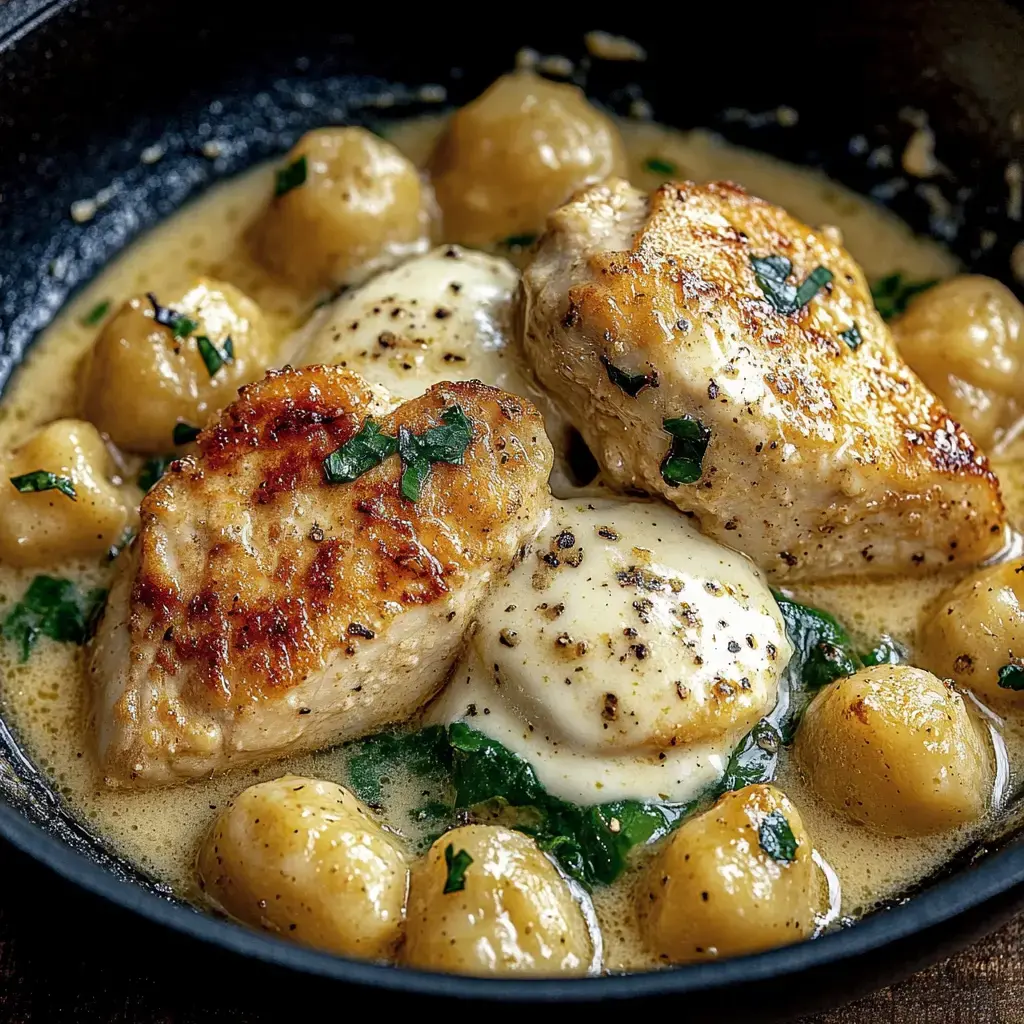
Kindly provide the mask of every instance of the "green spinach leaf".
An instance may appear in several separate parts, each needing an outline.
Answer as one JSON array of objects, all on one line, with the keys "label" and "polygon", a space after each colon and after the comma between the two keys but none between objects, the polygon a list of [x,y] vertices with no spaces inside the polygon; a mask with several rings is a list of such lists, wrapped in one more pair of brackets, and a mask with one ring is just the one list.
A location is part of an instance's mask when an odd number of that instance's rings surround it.
[{"label": "green spinach leaf", "polygon": [[40,575],[35,577],[18,603],[9,611],[2,624],[3,636],[20,647],[20,661],[26,661],[40,636],[46,636],[60,642],[83,644],[89,637],[106,600],[107,590],[96,587],[83,593],[68,579]]},{"label": "green spinach leaf", "polygon": [[785,743],[791,740],[800,716],[816,692],[836,679],[856,672],[863,665],[851,639],[841,624],[829,613],[799,603],[775,591],[774,595],[785,622],[788,636],[794,648],[793,655],[786,670],[784,684],[789,692],[790,706],[780,730]]},{"label": "green spinach leaf", "polygon": [[775,776],[779,750],[783,742],[778,731],[767,719],[762,719],[751,730],[730,755],[723,778],[715,789],[715,796],[750,785],[769,781]]}]

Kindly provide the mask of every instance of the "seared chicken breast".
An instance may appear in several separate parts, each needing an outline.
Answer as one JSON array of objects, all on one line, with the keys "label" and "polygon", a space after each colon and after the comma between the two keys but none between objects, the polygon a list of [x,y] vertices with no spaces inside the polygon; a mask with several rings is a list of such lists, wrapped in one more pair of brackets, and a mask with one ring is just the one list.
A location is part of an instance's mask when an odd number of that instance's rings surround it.
[{"label": "seared chicken breast", "polygon": [[983,453],[901,360],[871,300],[864,274],[828,229],[818,232],[731,184],[668,183],[649,197],[621,179],[584,188],[549,217],[546,233],[523,277],[525,352],[540,382],[560,399],[613,485],[660,494],[698,522],[703,532],[747,553],[777,578],[796,579],[842,574],[889,574],[978,562],[1000,548],[1005,517],[997,482]]},{"label": "seared chicken breast", "polygon": [[[92,651],[93,722],[102,768],[110,784],[156,785],[351,738],[410,716],[437,692],[461,647],[465,630],[489,586],[503,575],[544,522],[552,453],[538,412],[522,398],[473,382],[441,384],[394,409],[387,393],[337,366],[279,371],[248,387],[199,438],[196,455],[177,461],[141,503],[141,532],[114,587]],[[395,436],[400,451],[375,460],[366,453]],[[465,445],[440,440],[453,423]],[[336,450],[342,454],[333,468],[323,460]]]}]

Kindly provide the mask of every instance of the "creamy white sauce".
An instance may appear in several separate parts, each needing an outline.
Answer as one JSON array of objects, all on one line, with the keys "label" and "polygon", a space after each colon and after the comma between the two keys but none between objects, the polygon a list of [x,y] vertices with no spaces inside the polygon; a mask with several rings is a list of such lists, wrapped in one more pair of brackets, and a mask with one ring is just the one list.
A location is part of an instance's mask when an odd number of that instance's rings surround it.
[{"label": "creamy white sauce", "polygon": [[497,586],[480,613],[466,660],[430,717],[444,721],[464,720],[530,761],[548,790],[565,799],[586,804],[624,798],[688,801],[719,779],[734,744],[776,703],[779,679],[792,653],[782,618],[766,584],[750,560],[703,537],[669,506],[654,502],[592,499],[556,503],[551,520],[523,561]]}]

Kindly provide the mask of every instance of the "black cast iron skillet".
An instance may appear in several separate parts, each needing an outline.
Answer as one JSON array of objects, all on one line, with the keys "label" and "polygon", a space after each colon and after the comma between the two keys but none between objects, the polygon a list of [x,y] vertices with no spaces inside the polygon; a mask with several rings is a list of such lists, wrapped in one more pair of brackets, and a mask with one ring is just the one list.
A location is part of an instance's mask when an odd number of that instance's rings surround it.
[{"label": "black cast iron skillet", "polygon": [[[29,345],[69,296],[138,235],[216,181],[286,149],[304,130],[326,123],[368,123],[421,112],[420,85],[443,84],[452,105],[469,100],[510,64],[520,45],[579,58],[586,28],[617,29],[643,42],[651,56],[644,65],[592,62],[585,79],[594,97],[622,113],[641,95],[668,124],[713,127],[738,142],[812,165],[891,206],[919,230],[944,240],[970,268],[1013,283],[1008,257],[1022,230],[1007,201],[1006,164],[1024,159],[1024,20],[1018,7],[994,0],[928,3],[796,4],[693,11],[685,4],[638,9],[630,23],[580,21],[580,13],[551,22],[551,9],[428,7],[413,16],[396,7],[358,14],[334,2],[249,3],[241,0],[9,0],[0,6],[0,382],[5,384]],[[388,991],[387,1008],[438,1009],[425,999],[582,1002],[666,1001],[692,1018],[768,1020],[842,1001],[905,974],[993,928],[1024,904],[1024,842],[1011,835],[970,854],[904,901],[820,940],[751,957],[643,975],[576,980],[479,980],[401,970],[321,955],[199,913],[123,862],[69,815],[0,720],[0,836],[76,885],[190,939],[169,938],[173,967],[187,962],[189,986],[228,972],[235,991],[255,987],[264,1002],[279,994],[336,1004],[341,983]],[[899,155],[913,128],[905,107],[928,111],[946,173],[928,183],[946,202],[900,171]],[[157,942],[161,930],[123,913],[106,941],[120,946]],[[69,218],[70,203],[113,186],[108,203],[85,225]],[[785,128],[764,114],[783,103],[799,111],[799,124]],[[398,98],[389,110],[364,104],[388,87]],[[166,153],[155,165],[140,161],[141,151],[157,143]],[[216,160],[201,154],[210,139],[223,143]]]}]

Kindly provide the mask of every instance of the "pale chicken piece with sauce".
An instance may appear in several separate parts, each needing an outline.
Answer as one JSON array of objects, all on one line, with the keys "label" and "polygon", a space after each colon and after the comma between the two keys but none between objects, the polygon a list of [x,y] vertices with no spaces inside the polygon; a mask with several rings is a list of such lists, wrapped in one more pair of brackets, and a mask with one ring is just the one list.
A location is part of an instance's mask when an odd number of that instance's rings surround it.
[{"label": "pale chicken piece with sauce", "polygon": [[431,715],[433,721],[466,721],[528,760],[549,791],[569,801],[588,804],[628,798],[688,801],[719,780],[733,746],[776,704],[779,681],[792,653],[781,614],[762,576],[747,558],[702,536],[671,508],[658,502],[590,499],[558,502],[531,552],[482,604],[466,658]]},{"label": "pale chicken piece with sauce", "polygon": [[570,447],[570,426],[564,415],[534,380],[524,361],[513,331],[513,302],[520,274],[507,260],[454,245],[446,245],[380,274],[360,287],[344,294],[295,338],[295,364],[336,364],[354,371],[400,398],[414,398],[434,383],[475,379],[528,398],[540,409],[556,453],[555,490],[562,490],[572,474],[563,464]]},{"label": "pale chicken piece with sauce", "polygon": [[[141,531],[114,586],[91,657],[94,732],[103,771],[109,784],[142,786],[163,784],[358,736],[409,717],[440,688],[480,602],[542,525],[552,456],[540,417],[526,400],[474,382],[443,384],[395,408],[384,391],[339,367],[279,371],[248,387],[199,438],[195,456],[176,462],[141,503]],[[399,454],[387,454],[386,441],[398,435]],[[337,451],[337,464],[323,463]]]},{"label": "pale chicken piece with sauce", "polygon": [[456,246],[443,246],[377,276],[361,287],[347,292],[336,301],[325,318],[315,321],[313,334],[295,356],[297,363],[340,365],[384,386],[396,397],[412,398],[440,380],[478,379],[513,392],[522,387],[522,371],[510,347],[513,296],[520,277],[509,261]]},{"label": "pale chicken piece with sauce", "polygon": [[1004,540],[1004,511],[997,481],[980,449],[901,360],[872,302],[863,273],[829,232],[815,232],[783,211],[728,183],[664,185],[649,197],[621,180],[588,187],[550,215],[547,231],[524,277],[525,352],[541,384],[558,396],[613,484],[655,492],[693,516],[704,533],[745,552],[777,578],[797,579],[842,574],[880,575],[973,564],[997,552]]}]

